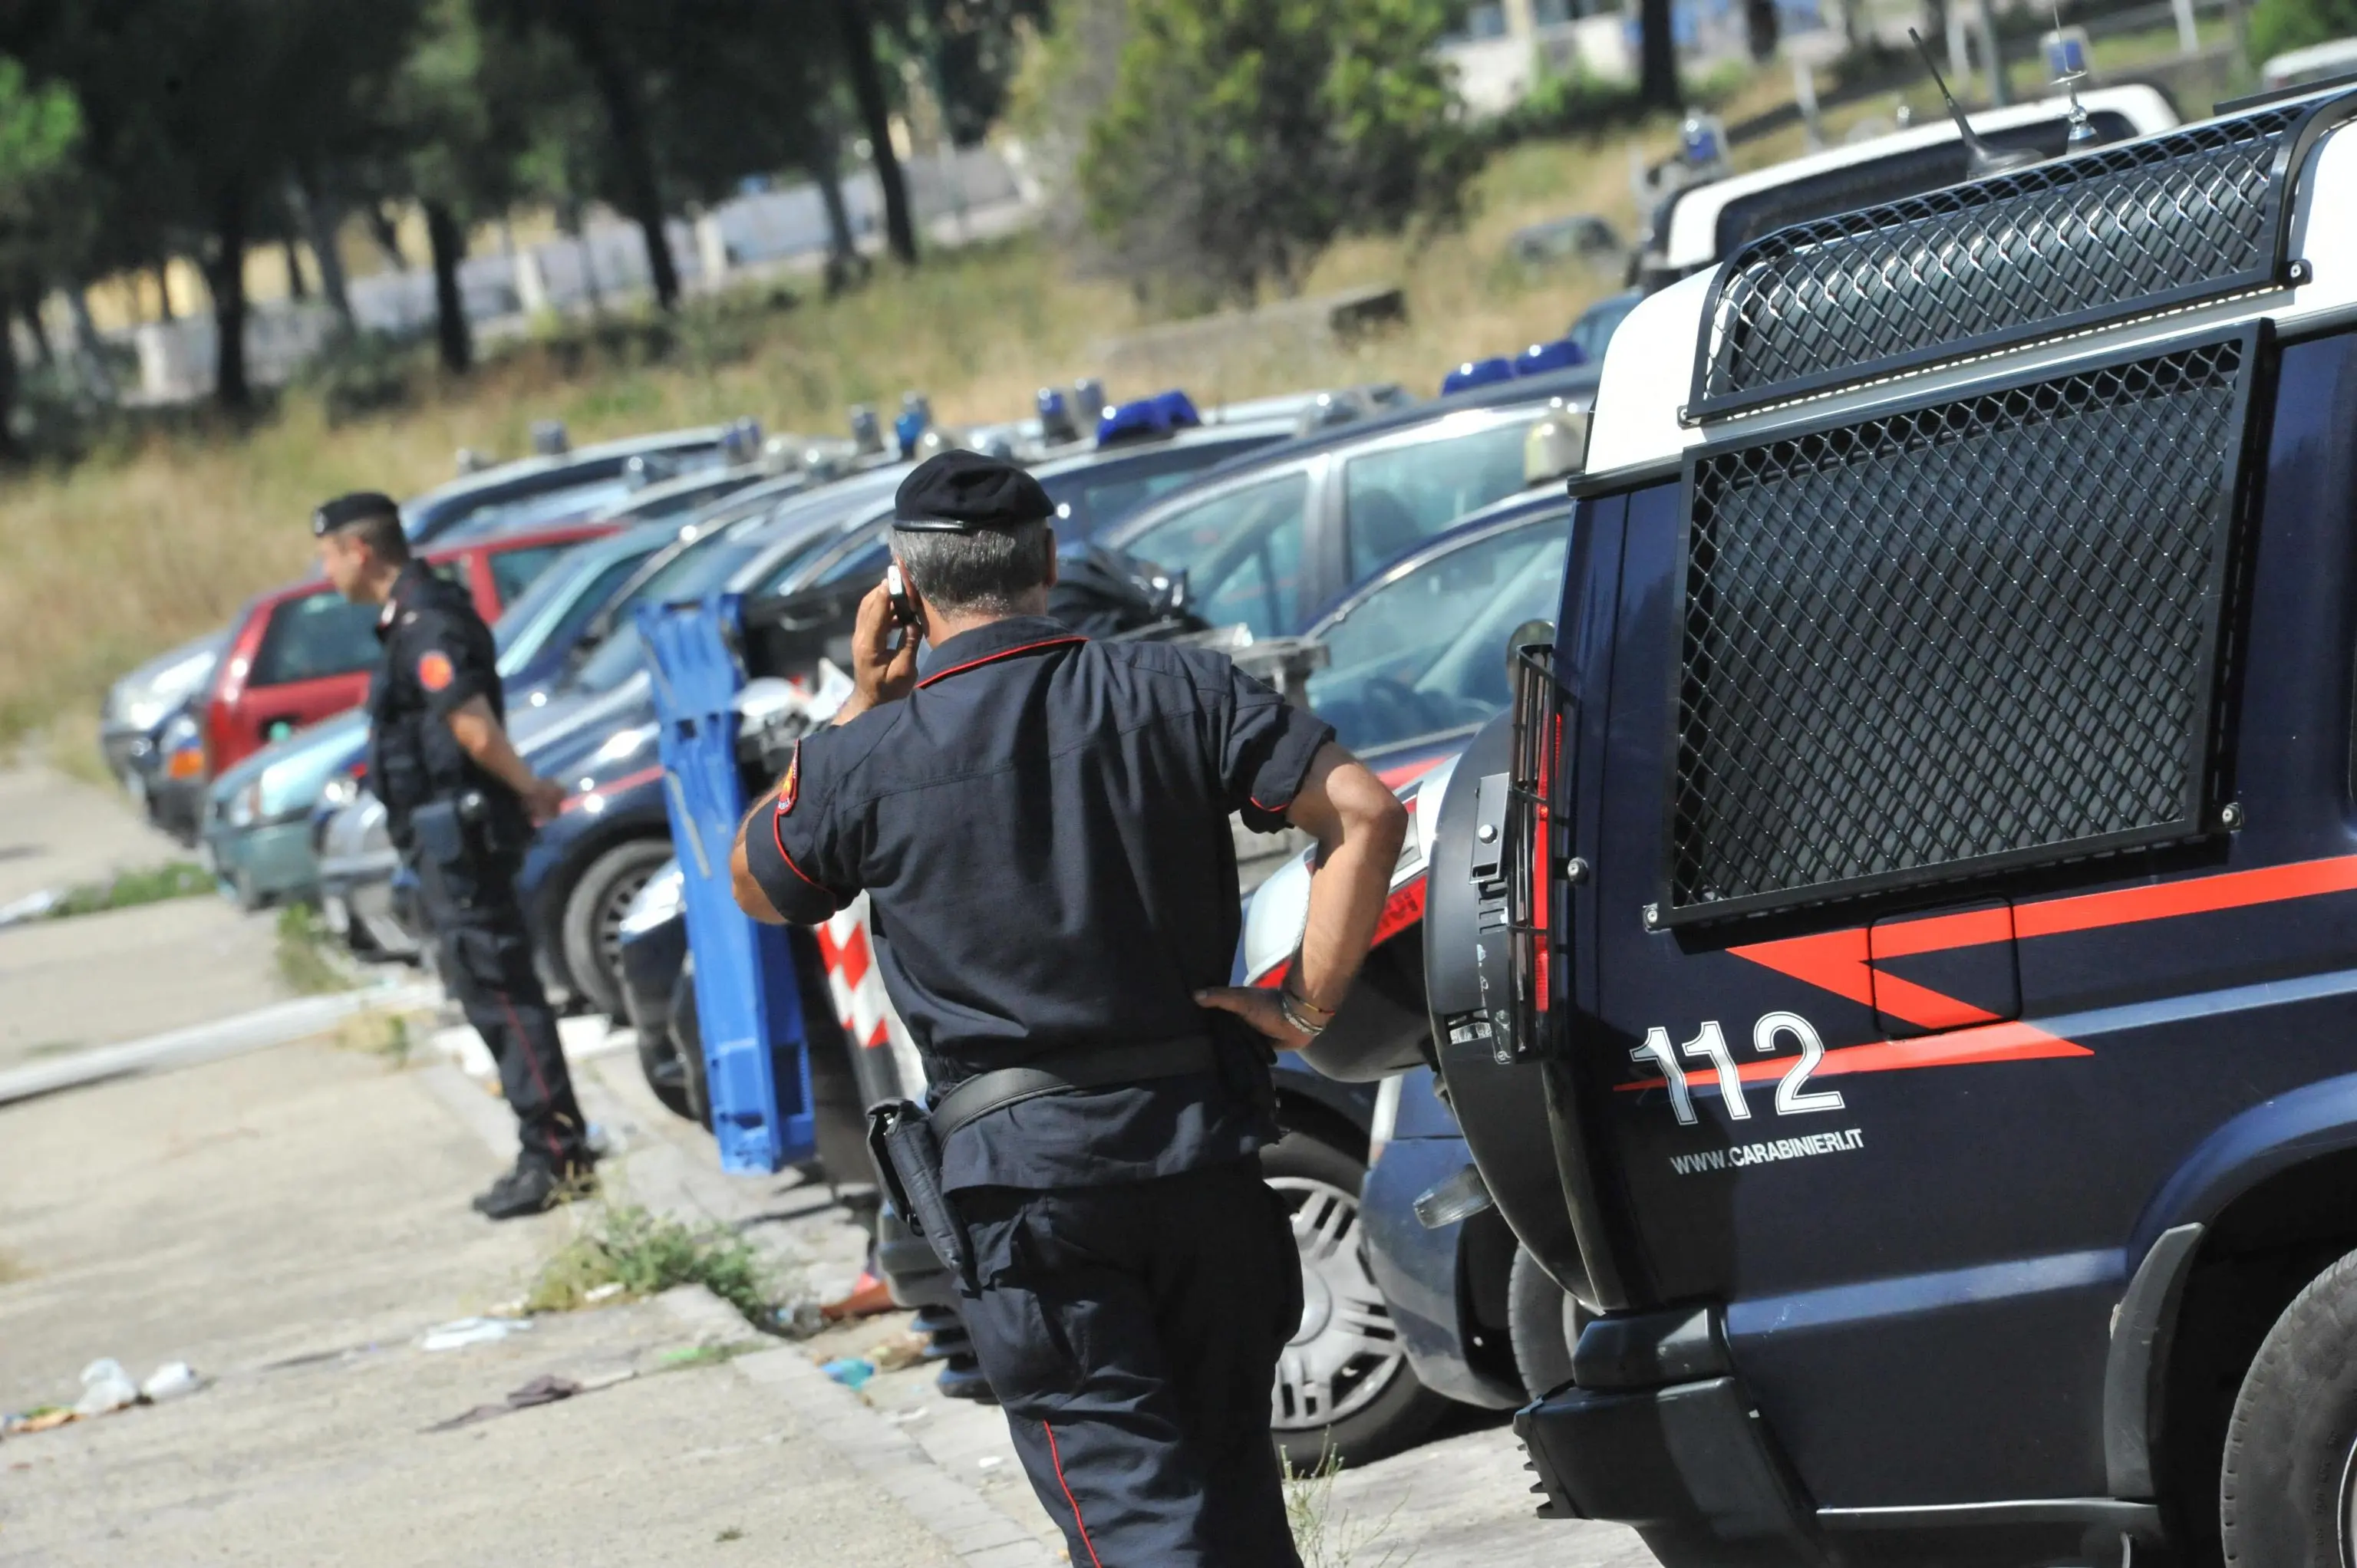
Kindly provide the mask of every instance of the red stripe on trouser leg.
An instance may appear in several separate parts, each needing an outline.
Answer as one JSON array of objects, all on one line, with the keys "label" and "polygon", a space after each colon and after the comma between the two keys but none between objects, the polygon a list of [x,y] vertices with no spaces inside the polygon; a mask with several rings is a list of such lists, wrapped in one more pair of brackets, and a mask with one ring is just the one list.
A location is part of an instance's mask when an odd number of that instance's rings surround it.
[{"label": "red stripe on trouser leg", "polygon": [[[552,1121],[555,1113],[548,1085],[508,995],[504,990],[493,991],[507,1018],[514,1048],[522,1055],[540,1094],[544,1115]],[[553,1128],[544,1122],[543,1131],[557,1174],[562,1175],[567,1166],[563,1151]]]},{"label": "red stripe on trouser leg", "polygon": [[1048,1439],[1051,1460],[1060,1487],[1073,1513],[1076,1525],[1093,1568],[1103,1568],[1075,1498],[1063,1471],[1052,1427],[1043,1421],[1040,1424]]}]

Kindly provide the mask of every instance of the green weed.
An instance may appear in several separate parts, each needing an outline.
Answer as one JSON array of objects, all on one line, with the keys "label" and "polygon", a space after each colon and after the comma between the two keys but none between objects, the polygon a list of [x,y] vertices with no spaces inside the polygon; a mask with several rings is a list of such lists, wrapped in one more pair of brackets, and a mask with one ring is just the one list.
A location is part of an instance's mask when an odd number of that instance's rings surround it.
[{"label": "green weed", "polygon": [[545,1262],[525,1297],[526,1310],[535,1313],[573,1310],[587,1305],[587,1296],[603,1285],[619,1284],[625,1298],[650,1296],[681,1285],[702,1284],[730,1304],[757,1326],[770,1322],[777,1291],[767,1264],[744,1239],[721,1227],[695,1228],[638,1206],[600,1203],[576,1209],[576,1233]]},{"label": "green weed", "polygon": [[[1333,1495],[1335,1481],[1342,1467],[1340,1457],[1329,1447],[1317,1466],[1308,1470],[1296,1470],[1289,1460],[1286,1461],[1284,1485],[1288,1522],[1304,1568],[1405,1568],[1413,1557],[1412,1548],[1383,1542],[1401,1506],[1397,1504],[1379,1521],[1370,1523],[1337,1510]],[[1381,1554],[1367,1558],[1361,1554],[1379,1548]]]},{"label": "green weed", "polygon": [[48,913],[50,918],[59,918],[133,908],[213,891],[214,880],[201,866],[190,862],[171,862],[160,865],[121,872],[107,881],[82,885],[68,889]]},{"label": "green weed", "polygon": [[282,908],[277,916],[274,956],[278,973],[289,989],[300,994],[323,994],[352,989],[356,982],[331,955],[334,938],[314,910],[303,904],[290,904]]}]

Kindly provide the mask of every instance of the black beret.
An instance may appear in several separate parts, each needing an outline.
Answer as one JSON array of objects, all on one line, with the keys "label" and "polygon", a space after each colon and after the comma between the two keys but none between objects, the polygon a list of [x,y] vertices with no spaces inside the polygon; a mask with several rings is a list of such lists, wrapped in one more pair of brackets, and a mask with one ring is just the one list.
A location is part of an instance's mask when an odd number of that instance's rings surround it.
[{"label": "black beret", "polygon": [[330,499],[317,508],[312,520],[314,536],[321,536],[339,529],[378,517],[400,517],[398,505],[389,497],[380,492],[351,492]]},{"label": "black beret", "polygon": [[895,498],[895,528],[902,531],[971,533],[984,529],[1012,527],[1049,518],[1056,507],[1038,480],[1013,462],[963,449],[951,449],[920,463],[900,485]]}]

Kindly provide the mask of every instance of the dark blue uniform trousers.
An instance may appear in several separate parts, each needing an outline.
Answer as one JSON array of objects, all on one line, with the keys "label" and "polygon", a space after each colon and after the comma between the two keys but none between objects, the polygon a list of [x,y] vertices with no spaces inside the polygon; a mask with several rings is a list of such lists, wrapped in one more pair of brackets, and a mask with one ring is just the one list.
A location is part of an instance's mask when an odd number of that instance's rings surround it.
[{"label": "dark blue uniform trousers", "polygon": [[1159,1179],[1080,1188],[969,1187],[955,1196],[973,1240],[979,1286],[961,1305],[981,1366],[1002,1403],[1036,1493],[1065,1532],[1075,1568],[1297,1568],[1271,1431],[1272,1388],[1278,1357],[1301,1320],[1302,1289],[1297,1250],[1283,1202],[1263,1183],[1257,1160],[1247,1158]]},{"label": "dark blue uniform trousers", "polygon": [[414,857],[423,914],[436,940],[438,975],[490,1051],[500,1071],[503,1095],[518,1120],[522,1158],[561,1174],[587,1163],[586,1122],[576,1102],[554,1017],[533,962],[531,945],[513,887],[517,866],[511,856],[447,865],[423,853]]}]

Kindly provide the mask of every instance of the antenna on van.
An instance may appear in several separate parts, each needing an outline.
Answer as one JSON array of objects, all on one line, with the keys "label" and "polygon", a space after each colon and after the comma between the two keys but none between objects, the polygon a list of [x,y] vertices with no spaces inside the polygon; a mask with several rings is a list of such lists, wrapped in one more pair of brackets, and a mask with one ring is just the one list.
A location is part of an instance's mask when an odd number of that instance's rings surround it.
[{"label": "antenna on van", "polygon": [[1914,27],[1908,28],[1909,36],[1937,87],[1967,151],[1967,178],[1977,178],[2021,168],[2044,161],[2035,148],[2000,149],[1992,146],[1971,127],[1965,115],[1949,90],[1928,48]]},{"label": "antenna on van", "polygon": [[2066,152],[2093,144],[2100,138],[2077,92],[2077,85],[2086,75],[2083,59],[2072,48],[2063,33],[2060,11],[2060,0],[2050,0],[2057,47],[2055,54],[2058,62],[2070,67],[2058,74],[2054,83],[2065,90],[2069,99],[2069,130],[2066,141]]}]

